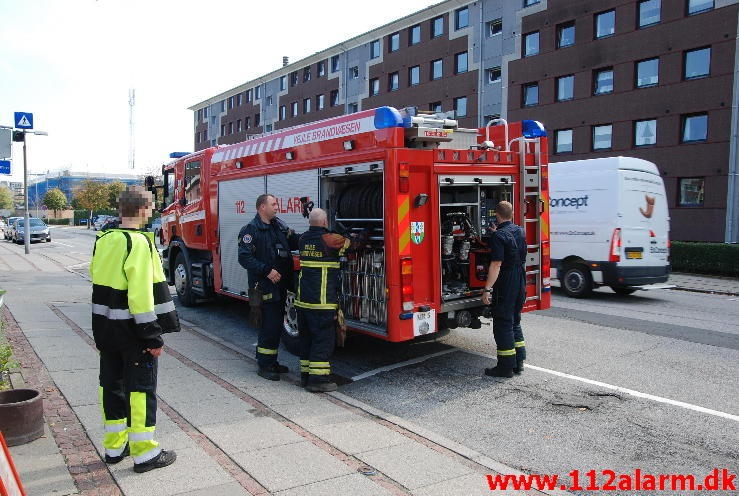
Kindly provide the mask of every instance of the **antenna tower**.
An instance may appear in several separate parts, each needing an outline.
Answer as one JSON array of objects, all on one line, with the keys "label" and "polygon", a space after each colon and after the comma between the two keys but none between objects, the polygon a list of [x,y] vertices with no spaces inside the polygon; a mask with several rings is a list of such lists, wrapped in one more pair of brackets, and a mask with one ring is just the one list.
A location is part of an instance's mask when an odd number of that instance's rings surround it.
[{"label": "antenna tower", "polygon": [[135,89],[129,89],[129,157],[128,161],[130,170],[135,168],[135,153],[134,130],[134,118],[135,96]]}]

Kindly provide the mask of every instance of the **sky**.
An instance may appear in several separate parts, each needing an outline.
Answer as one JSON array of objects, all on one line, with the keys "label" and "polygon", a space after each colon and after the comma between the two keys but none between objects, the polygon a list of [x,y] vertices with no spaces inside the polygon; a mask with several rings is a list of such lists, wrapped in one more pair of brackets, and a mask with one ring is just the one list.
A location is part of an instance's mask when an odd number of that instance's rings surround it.
[{"label": "sky", "polygon": [[[29,173],[38,173],[64,168],[82,171],[144,174],[167,161],[170,151],[193,151],[193,113],[186,108],[280,67],[285,54],[292,62],[436,3],[440,0],[375,0],[371,2],[275,0],[268,2],[228,0],[0,0],[0,125],[13,126],[13,112],[20,111],[34,114],[34,130],[49,132],[49,136],[28,136],[27,145]],[[136,169],[129,169],[129,114],[128,95],[131,88],[135,89],[134,132]],[[22,143],[13,144],[12,180],[23,180]]]}]

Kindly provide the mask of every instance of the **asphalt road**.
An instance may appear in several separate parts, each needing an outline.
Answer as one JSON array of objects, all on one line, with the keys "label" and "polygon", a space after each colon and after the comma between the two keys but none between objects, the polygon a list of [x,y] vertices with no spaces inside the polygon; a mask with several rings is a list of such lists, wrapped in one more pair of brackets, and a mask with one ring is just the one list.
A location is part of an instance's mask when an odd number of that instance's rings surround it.
[{"label": "asphalt road", "polygon": [[[350,341],[346,349],[338,350],[333,361],[334,370],[346,380],[339,391],[387,412],[411,420],[505,464],[533,473],[567,474],[573,470],[609,469],[619,473],[630,473],[637,468],[648,474],[693,474],[701,477],[715,468],[727,468],[736,474],[739,457],[739,305],[735,297],[666,290],[638,293],[625,297],[600,289],[588,300],[571,300],[555,290],[551,310],[524,315],[523,323],[529,357],[525,374],[507,381],[484,377],[481,370],[492,363],[495,351],[491,328],[457,330],[435,342],[396,346],[360,336]],[[246,304],[225,299],[189,308],[177,307],[181,317],[246,349],[253,351],[257,333],[246,326]],[[94,232],[56,227],[51,244],[34,244],[32,249],[84,273],[92,248]],[[280,359],[295,369],[298,360],[283,351]]]}]

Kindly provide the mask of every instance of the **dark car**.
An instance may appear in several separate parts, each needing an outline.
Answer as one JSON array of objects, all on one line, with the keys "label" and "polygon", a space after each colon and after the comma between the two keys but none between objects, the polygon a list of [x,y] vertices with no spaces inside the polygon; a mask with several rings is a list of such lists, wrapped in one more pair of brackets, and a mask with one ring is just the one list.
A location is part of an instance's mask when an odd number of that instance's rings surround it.
[{"label": "dark car", "polygon": [[120,220],[117,218],[109,218],[100,228],[101,231],[105,231],[109,229],[118,228],[120,225]]}]

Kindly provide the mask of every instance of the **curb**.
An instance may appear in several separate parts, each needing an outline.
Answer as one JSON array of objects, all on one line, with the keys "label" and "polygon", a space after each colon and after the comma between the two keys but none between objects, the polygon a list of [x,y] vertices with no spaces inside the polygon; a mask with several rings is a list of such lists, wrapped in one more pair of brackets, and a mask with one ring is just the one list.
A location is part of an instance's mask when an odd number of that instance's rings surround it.
[{"label": "curb", "polygon": [[739,296],[739,293],[735,292],[714,290],[707,290],[695,288],[675,286],[676,287],[670,289],[687,292],[693,292],[705,294],[721,295],[728,296]]}]

